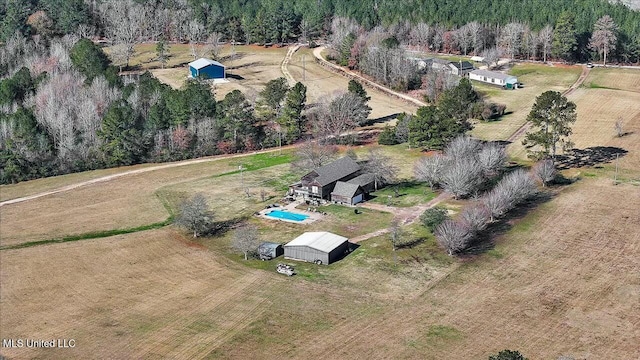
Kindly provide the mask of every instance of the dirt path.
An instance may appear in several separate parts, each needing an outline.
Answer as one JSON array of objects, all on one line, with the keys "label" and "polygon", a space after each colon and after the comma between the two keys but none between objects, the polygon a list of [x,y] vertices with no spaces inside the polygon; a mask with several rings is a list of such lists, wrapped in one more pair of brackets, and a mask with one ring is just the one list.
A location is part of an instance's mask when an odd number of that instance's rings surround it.
[{"label": "dirt path", "polygon": [[165,164],[139,169],[127,171],[120,173],[105,176],[77,183],[69,185],[56,189],[28,196],[16,198],[0,202],[0,207],[7,205],[18,203],[72,190],[89,185],[108,181],[125,176],[134,175],[158,170],[202,163],[249,156],[257,154],[268,153],[279,151],[286,149],[294,148],[297,145],[288,145],[281,148],[274,148],[248,153],[229,155],[222,155],[204,158],[183,161]]},{"label": "dirt path", "polygon": [[343,68],[325,60],[320,53],[326,48],[322,46],[314,49],[313,54],[319,63],[324,66],[329,68],[334,71],[349,78],[355,78],[368,86],[392,96],[419,106],[427,106],[427,104],[405,94],[394,91],[386,87],[369,80],[354,72],[346,70]]},{"label": "dirt path", "polygon": [[[581,74],[574,84],[571,85],[569,89],[565,90],[562,94],[563,96],[567,96],[574,92],[578,88],[581,86],[589,74],[590,68],[583,66]],[[531,128],[532,124],[531,122],[526,122],[511,135],[506,141],[513,143],[516,140],[521,137]]]},{"label": "dirt path", "polygon": [[[365,208],[386,212],[394,213],[403,225],[409,225],[415,222],[425,210],[435,207],[442,202],[451,198],[451,195],[443,192],[437,197],[426,203],[407,208],[400,208],[378,204],[370,203],[365,203],[361,206]],[[385,228],[386,229],[381,229],[374,232],[355,237],[350,239],[350,242],[356,243],[375,237],[388,233],[389,229]]]},{"label": "dirt path", "polygon": [[287,80],[288,83],[290,87],[293,87],[296,83],[296,81],[291,74],[288,69],[288,65],[294,53],[299,49],[301,45],[297,45],[293,47],[289,47],[288,51],[285,57],[282,62],[281,66],[281,70]]}]

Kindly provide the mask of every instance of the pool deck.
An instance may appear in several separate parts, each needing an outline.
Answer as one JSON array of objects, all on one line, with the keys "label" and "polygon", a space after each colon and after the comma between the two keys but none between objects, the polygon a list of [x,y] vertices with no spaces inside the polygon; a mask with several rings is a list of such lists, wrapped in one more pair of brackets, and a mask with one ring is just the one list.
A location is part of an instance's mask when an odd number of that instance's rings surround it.
[{"label": "pool deck", "polygon": [[[309,224],[314,222],[322,218],[323,216],[321,213],[302,210],[295,208],[303,203],[299,201],[296,201],[281,207],[272,208],[264,209],[260,211],[258,216],[265,219],[282,221],[297,224]],[[281,210],[299,214],[307,215],[309,217],[302,221],[297,221],[286,219],[270,217],[265,215],[273,210]]]}]

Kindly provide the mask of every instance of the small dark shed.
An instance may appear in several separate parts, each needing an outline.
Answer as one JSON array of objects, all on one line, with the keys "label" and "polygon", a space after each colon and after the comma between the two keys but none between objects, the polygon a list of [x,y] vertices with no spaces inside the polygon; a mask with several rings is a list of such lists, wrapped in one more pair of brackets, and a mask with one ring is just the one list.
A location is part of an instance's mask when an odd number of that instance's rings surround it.
[{"label": "small dark shed", "polygon": [[258,253],[261,260],[270,260],[284,254],[284,249],[282,244],[270,242],[263,242],[258,248]]}]

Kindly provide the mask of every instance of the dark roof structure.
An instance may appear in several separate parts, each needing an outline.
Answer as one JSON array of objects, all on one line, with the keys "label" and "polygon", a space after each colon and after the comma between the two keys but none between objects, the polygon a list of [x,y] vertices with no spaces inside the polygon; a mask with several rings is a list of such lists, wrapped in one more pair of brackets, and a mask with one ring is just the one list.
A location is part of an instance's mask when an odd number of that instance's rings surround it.
[{"label": "dark roof structure", "polygon": [[356,184],[363,187],[368,185],[374,182],[375,178],[374,174],[368,173],[364,173],[346,182],[352,184]]},{"label": "dark roof structure", "polygon": [[261,249],[269,249],[271,250],[276,249],[281,246],[283,245],[279,243],[269,242],[264,242],[258,247]]},{"label": "dark roof structure", "polygon": [[347,198],[353,198],[357,193],[360,188],[359,184],[355,184],[346,182],[338,181],[335,186],[334,191],[333,189],[332,195],[341,196]]},{"label": "dark roof structure", "polygon": [[474,68],[473,64],[467,61],[464,61],[460,62],[451,62],[451,65],[455,66],[457,69],[468,70],[473,70]]},{"label": "dark roof structure", "polygon": [[346,156],[326,165],[319,167],[313,171],[318,175],[315,179],[321,186],[325,186],[352,174],[360,170],[360,165],[350,157]]}]

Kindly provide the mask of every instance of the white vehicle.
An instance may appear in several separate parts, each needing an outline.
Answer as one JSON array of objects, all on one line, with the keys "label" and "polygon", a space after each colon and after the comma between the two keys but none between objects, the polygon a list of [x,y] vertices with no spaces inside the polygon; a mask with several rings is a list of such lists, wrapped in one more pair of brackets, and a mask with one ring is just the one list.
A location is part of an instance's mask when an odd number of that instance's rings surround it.
[{"label": "white vehicle", "polygon": [[291,276],[295,274],[294,269],[292,266],[280,263],[279,263],[276,268],[276,271],[279,273],[284,274],[288,276]]}]

